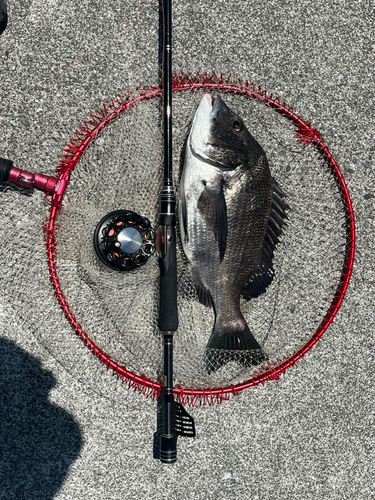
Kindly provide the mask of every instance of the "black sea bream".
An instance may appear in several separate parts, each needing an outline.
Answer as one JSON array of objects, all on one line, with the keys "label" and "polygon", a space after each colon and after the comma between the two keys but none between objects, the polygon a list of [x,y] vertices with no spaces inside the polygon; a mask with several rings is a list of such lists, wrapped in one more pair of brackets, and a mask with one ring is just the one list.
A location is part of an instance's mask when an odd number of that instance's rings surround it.
[{"label": "black sea bream", "polygon": [[201,302],[214,307],[215,321],[213,331],[207,345],[206,356],[207,370],[211,372],[230,360],[238,358],[235,354],[241,351],[241,363],[247,365],[256,364],[266,359],[261,347],[250,331],[240,309],[240,297],[242,293],[248,298],[259,296],[272,281],[274,271],[272,265],[273,249],[277,242],[286,214],[287,205],[283,200],[284,196],[271,176],[265,153],[260,145],[247,130],[241,118],[231,111],[218,95],[205,94],[196,112],[186,146],[185,162],[179,189],[179,224],[183,249],[190,264],[193,279]]}]

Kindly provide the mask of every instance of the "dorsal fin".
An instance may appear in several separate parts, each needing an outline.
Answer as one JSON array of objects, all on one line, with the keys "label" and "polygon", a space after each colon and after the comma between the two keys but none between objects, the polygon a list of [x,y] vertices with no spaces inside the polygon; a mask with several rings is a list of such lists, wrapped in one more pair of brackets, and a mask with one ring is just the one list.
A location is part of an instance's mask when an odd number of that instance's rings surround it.
[{"label": "dorsal fin", "polygon": [[261,255],[261,260],[257,269],[243,289],[242,294],[245,299],[255,298],[262,294],[271,283],[275,274],[272,261],[274,254],[274,249],[279,241],[279,237],[283,229],[287,215],[286,211],[290,208],[284,200],[285,195],[279,186],[273,180],[273,192],[269,217]]}]

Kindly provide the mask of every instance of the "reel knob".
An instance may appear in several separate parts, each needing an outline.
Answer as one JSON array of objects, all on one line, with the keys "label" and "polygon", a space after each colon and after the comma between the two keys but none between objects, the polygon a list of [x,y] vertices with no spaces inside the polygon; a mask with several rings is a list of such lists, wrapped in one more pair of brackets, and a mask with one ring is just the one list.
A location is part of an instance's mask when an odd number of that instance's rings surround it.
[{"label": "reel knob", "polygon": [[131,270],[139,267],[145,264],[150,256],[155,252],[155,232],[152,228],[148,219],[132,211],[120,210],[110,213],[101,219],[96,228],[94,235],[94,246],[97,254],[103,263],[112,269],[123,271]]}]

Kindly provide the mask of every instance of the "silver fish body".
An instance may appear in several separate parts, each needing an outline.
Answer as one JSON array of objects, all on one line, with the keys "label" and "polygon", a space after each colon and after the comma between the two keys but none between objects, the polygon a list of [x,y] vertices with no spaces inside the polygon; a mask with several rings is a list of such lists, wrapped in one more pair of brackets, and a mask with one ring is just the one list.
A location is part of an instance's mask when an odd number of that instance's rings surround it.
[{"label": "silver fish body", "polygon": [[[273,250],[285,216],[286,205],[282,200],[283,194],[275,187],[263,149],[251,135],[240,118],[228,108],[218,95],[205,94],[196,112],[186,146],[185,162],[179,188],[179,224],[183,249],[189,262],[200,301],[205,304],[213,306],[215,313],[215,325],[207,346],[206,359],[209,372],[235,357],[229,354],[239,350],[252,352],[248,365],[265,359],[260,346],[250,331],[240,309],[240,297],[247,286],[251,297],[262,293],[272,279],[273,273],[272,262]],[[277,227],[272,232],[269,219],[273,216],[275,204],[279,205],[278,212],[273,218]],[[227,353],[218,364],[214,360],[217,349]]]}]

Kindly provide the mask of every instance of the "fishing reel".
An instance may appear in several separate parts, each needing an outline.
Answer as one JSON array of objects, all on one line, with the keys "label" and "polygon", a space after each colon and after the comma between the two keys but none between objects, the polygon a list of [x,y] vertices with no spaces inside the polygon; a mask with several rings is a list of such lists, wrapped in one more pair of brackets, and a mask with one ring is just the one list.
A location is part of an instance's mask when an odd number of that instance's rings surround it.
[{"label": "fishing reel", "polygon": [[96,228],[94,235],[94,246],[97,254],[101,261],[110,268],[121,271],[127,271],[135,269],[145,264],[149,258],[156,251],[156,241],[155,232],[151,226],[149,220],[132,211],[122,210],[118,210],[108,214],[101,219]]}]

